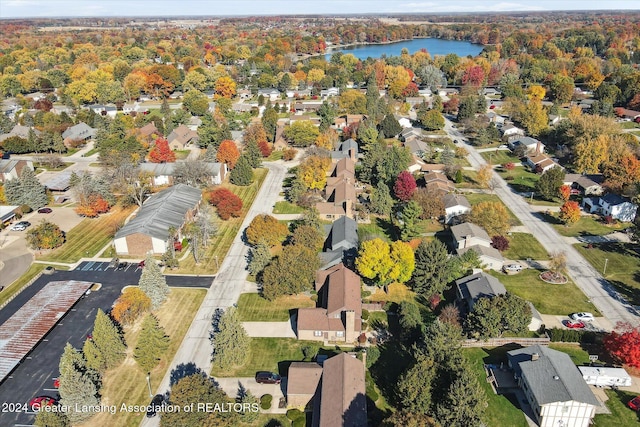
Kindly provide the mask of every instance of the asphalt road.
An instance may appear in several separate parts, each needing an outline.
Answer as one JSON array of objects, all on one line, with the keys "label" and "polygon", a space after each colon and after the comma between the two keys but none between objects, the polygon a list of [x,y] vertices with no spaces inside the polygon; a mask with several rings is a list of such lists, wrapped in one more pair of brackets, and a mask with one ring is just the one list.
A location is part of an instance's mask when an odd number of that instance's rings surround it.
[{"label": "asphalt road", "polygon": [[[625,321],[637,325],[640,321],[640,312],[634,307],[625,301],[612,285],[607,281],[584,259],[574,247],[567,243],[563,239],[552,226],[540,218],[539,214],[533,211],[523,198],[514,191],[507,184],[499,175],[495,174],[492,183],[495,193],[516,216],[532,233],[549,253],[565,252],[567,260],[567,271],[569,276],[605,317],[614,324],[619,321]],[[461,132],[453,128],[450,120],[446,120],[445,130],[452,139],[461,141],[461,143],[469,152],[467,158],[473,167],[477,169],[486,163],[474,147],[468,144],[466,139]]]},{"label": "asphalt road", "polygon": [[[26,403],[35,396],[46,395],[57,398],[57,392],[53,387],[53,379],[58,376],[58,363],[67,342],[79,349],[83,346],[85,338],[91,331],[98,308],[108,311],[125,286],[138,283],[141,272],[136,263],[127,265],[124,269],[117,271],[108,267],[109,262],[83,262],[74,271],[57,271],[51,275],[44,275],[22,292],[4,308],[0,312],[0,324],[3,323],[50,281],[77,280],[101,283],[102,288],[79,300],[72,308],[32,351],[29,355],[18,367],[0,386],[0,403]],[[166,276],[170,287],[196,287],[205,288],[211,286],[214,276]],[[23,424],[29,425],[33,422],[34,414],[26,412],[4,412],[0,411],[0,426],[5,427]]]}]

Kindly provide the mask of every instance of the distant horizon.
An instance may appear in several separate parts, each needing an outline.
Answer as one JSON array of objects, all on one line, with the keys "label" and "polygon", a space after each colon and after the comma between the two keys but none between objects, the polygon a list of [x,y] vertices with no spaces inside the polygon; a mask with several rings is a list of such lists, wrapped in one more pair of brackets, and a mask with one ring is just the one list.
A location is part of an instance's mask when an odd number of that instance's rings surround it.
[{"label": "distant horizon", "polygon": [[232,2],[224,1],[185,0],[181,1],[163,0],[141,0],[135,1],[111,0],[105,4],[82,0],[0,0],[0,19],[46,19],[95,18],[202,18],[268,16],[329,16],[400,15],[423,14],[428,15],[457,14],[461,15],[499,13],[552,12],[595,12],[640,11],[635,1],[625,0],[610,0],[604,9],[602,2],[591,0],[580,1],[566,0],[539,0],[533,4],[528,2],[510,1],[495,2],[483,0],[452,0],[444,4],[431,1],[406,1],[392,2],[385,0],[356,0],[347,2],[332,0],[322,2],[287,0],[236,0]]}]

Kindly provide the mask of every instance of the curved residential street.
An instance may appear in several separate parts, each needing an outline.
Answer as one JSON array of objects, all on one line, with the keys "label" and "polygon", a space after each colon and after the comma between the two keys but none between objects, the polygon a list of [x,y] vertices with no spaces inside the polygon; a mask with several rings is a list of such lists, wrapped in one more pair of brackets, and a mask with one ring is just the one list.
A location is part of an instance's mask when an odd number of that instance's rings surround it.
[{"label": "curved residential street", "polygon": [[[228,308],[237,302],[240,294],[247,284],[246,258],[249,248],[242,240],[244,230],[256,215],[270,213],[282,189],[283,180],[289,167],[294,165],[290,162],[285,165],[282,161],[262,163],[269,171],[264,182],[241,226],[241,230],[235,238],[212,285],[209,289],[182,343],[170,365],[157,391],[162,394],[169,389],[171,372],[178,365],[191,362],[208,373],[211,365],[211,357],[212,349],[209,339],[213,314],[217,308]],[[143,419],[141,426],[148,427],[159,425],[159,417]]]},{"label": "curved residential street", "polygon": [[[589,299],[608,320],[614,324],[619,321],[625,321],[630,322],[634,325],[640,323],[640,310],[626,302],[616,291],[614,287],[607,281],[584,259],[575,248],[565,241],[550,224],[542,220],[526,201],[521,196],[514,192],[500,176],[494,174],[493,182],[495,193],[515,215],[532,233],[549,253],[565,252],[567,260],[567,270],[570,277]],[[463,134],[453,127],[451,121],[445,119],[445,130],[454,141],[458,139],[469,153],[467,159],[476,170],[486,163],[474,147],[467,143],[467,139]]]}]

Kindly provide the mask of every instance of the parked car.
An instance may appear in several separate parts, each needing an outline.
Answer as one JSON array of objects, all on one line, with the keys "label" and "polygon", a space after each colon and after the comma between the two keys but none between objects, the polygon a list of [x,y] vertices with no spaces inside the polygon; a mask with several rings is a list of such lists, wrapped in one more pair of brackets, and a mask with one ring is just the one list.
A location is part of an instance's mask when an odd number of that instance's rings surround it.
[{"label": "parked car", "polygon": [[276,374],[277,373],[261,371],[256,373],[255,379],[257,383],[266,384],[279,384],[281,383],[281,379],[280,375]]},{"label": "parked car", "polygon": [[495,109],[496,106],[492,104],[489,106],[489,109]]},{"label": "parked car", "polygon": [[39,396],[34,398],[29,401],[29,408],[33,411],[38,411],[41,407],[46,406],[53,406],[57,404],[57,400],[51,397],[47,396]]},{"label": "parked car", "polygon": [[152,399],[149,405],[148,410],[146,414],[147,418],[149,418],[154,417],[157,413],[158,409],[160,409],[160,407],[164,405],[164,400],[165,402],[164,395],[162,394],[156,394]]},{"label": "parked car", "polygon": [[46,208],[41,208],[36,212],[43,214],[47,214],[52,213],[52,209],[50,208],[48,208],[44,207]]},{"label": "parked car", "polygon": [[43,274],[48,275],[50,275],[56,272],[55,267],[51,266],[47,266],[43,271]]},{"label": "parked car", "polygon": [[640,396],[636,396],[628,402],[628,406],[633,410],[636,411],[640,411]]},{"label": "parked car", "polygon": [[506,272],[515,273],[520,272],[523,268],[521,265],[517,264],[509,264],[503,266],[503,270]]},{"label": "parked car", "polygon": [[145,267],[145,260],[143,260],[139,262],[137,266],[137,269],[141,269]]},{"label": "parked car", "polygon": [[116,268],[119,262],[119,258],[115,257],[113,258],[112,258],[107,268]]},{"label": "parked car", "polygon": [[32,224],[27,221],[20,221],[11,226],[10,230],[15,231],[23,231]]},{"label": "parked car", "polygon": [[567,328],[574,329],[581,329],[585,328],[585,324],[583,322],[579,321],[574,321],[568,320],[565,325]]},{"label": "parked car", "polygon": [[570,319],[578,321],[585,321],[590,322],[594,320],[594,317],[592,313],[586,312],[579,312],[577,313],[573,313],[569,315]]},{"label": "parked car", "polygon": [[117,270],[124,270],[128,267],[128,263],[126,262],[119,262],[117,266]]}]

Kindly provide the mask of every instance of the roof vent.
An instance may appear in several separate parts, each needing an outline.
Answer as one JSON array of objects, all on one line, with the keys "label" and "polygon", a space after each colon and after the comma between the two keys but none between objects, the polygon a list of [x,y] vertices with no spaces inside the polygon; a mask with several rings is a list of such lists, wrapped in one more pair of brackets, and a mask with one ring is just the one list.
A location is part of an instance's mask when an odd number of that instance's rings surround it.
[{"label": "roof vent", "polygon": [[554,375],[553,378],[554,380],[558,380],[561,378],[557,375]]},{"label": "roof vent", "polygon": [[538,360],[539,358],[539,353],[536,352],[531,355],[531,360],[534,361]]}]

